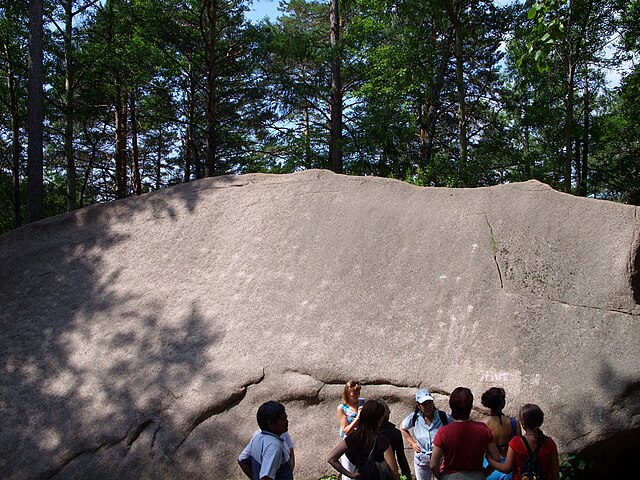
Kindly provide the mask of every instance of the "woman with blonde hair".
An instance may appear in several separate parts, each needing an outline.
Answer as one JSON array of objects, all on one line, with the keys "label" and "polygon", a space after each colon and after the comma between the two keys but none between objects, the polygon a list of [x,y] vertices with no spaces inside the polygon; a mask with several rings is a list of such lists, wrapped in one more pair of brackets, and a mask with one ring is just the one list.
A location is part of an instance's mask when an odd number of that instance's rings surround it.
[{"label": "woman with blonde hair", "polygon": [[[363,406],[359,404],[359,398],[361,391],[361,384],[355,380],[350,380],[346,382],[343,391],[341,401],[337,408],[337,416],[340,428],[340,437],[343,439],[350,434],[355,432],[360,420],[360,412]],[[344,468],[350,472],[355,470],[355,466],[344,454],[340,460]],[[343,474],[342,480],[347,480],[349,477]]]}]

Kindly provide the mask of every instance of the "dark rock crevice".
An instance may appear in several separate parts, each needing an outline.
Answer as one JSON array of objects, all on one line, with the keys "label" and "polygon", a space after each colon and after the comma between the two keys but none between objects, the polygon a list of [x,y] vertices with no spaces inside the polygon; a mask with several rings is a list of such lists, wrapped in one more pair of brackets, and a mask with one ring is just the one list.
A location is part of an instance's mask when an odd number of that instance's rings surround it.
[{"label": "dark rock crevice", "polygon": [[630,279],[630,283],[633,297],[634,301],[637,305],[640,305],[640,240],[637,240],[635,246],[632,252],[631,266]]},{"label": "dark rock crevice", "polygon": [[504,290],[504,284],[503,280],[502,273],[497,257],[497,242],[495,238],[494,233],[492,226],[489,221],[488,216],[485,212],[484,217],[490,232],[491,243],[491,247],[493,255],[494,262],[496,266],[500,283],[500,288]]},{"label": "dark rock crevice", "polygon": [[207,406],[192,419],[187,430],[186,434],[174,449],[173,453],[180,449],[180,448],[188,438],[194,430],[207,420],[216,415],[218,415],[226,412],[240,404],[247,394],[249,387],[261,383],[265,378],[264,369],[261,377],[244,385],[239,389],[231,394],[223,403],[217,402]]}]

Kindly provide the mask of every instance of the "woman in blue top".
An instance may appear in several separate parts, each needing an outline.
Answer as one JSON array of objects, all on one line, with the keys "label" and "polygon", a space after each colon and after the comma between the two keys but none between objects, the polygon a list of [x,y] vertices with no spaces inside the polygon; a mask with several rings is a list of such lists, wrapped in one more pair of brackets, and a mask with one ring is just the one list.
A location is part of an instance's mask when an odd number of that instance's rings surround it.
[{"label": "woman in blue top", "polygon": [[[432,480],[432,474],[429,464],[433,447],[433,441],[439,428],[454,420],[444,412],[437,410],[434,406],[433,397],[431,393],[428,389],[420,389],[416,394],[416,407],[415,412],[408,415],[403,421],[401,425],[401,430],[402,434],[414,451],[414,464],[416,480]],[[413,429],[413,437],[408,430]]]},{"label": "woman in blue top", "polygon": [[[347,436],[355,431],[359,422],[360,416],[360,412],[362,407],[359,403],[359,398],[361,390],[361,384],[354,380],[350,380],[345,384],[340,404],[337,408],[337,416],[340,427],[340,435],[343,439]],[[342,466],[347,470],[353,472],[356,468],[354,464],[350,462],[344,454],[340,459]],[[341,479],[346,480],[350,477],[343,475]]]}]

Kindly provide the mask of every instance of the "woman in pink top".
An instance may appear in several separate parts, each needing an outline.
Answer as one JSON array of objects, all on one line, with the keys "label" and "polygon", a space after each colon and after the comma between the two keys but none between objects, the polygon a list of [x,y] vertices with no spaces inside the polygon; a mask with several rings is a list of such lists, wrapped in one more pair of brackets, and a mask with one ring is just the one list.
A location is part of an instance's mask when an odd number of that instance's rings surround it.
[{"label": "woman in pink top", "polygon": [[534,404],[526,404],[520,410],[519,417],[524,435],[514,437],[510,440],[505,463],[500,463],[491,458],[488,458],[490,465],[497,470],[505,473],[514,471],[516,480],[521,480],[523,462],[528,456],[527,443],[531,451],[535,451],[540,446],[537,456],[543,478],[550,480],[559,480],[559,464],[557,446],[551,438],[544,435],[540,429],[544,419],[544,415],[540,407]]}]

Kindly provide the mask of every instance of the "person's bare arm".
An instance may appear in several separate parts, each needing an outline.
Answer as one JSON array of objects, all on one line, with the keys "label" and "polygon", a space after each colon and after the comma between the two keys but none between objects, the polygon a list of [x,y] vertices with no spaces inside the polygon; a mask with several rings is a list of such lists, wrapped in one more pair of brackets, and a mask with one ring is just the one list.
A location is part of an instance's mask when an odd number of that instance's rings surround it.
[{"label": "person's bare arm", "polygon": [[295,466],[295,457],[294,448],[291,448],[290,451],[290,457],[291,469],[293,472],[293,470]]},{"label": "person's bare arm", "polygon": [[486,457],[489,463],[494,469],[499,471],[503,473],[508,473],[512,472],[515,464],[515,453],[513,449],[509,446],[505,462],[506,463],[502,463],[494,458],[490,455]]},{"label": "person's bare arm", "polygon": [[419,453],[421,452],[421,448],[417,441],[415,440],[409,431],[402,428],[401,427],[401,431],[402,435],[410,446],[414,451],[414,452]]},{"label": "person's bare arm", "polygon": [[440,466],[443,452],[441,447],[434,445],[433,448],[430,461],[430,468],[433,475],[438,479],[440,475]]},{"label": "person's bare arm", "polygon": [[243,463],[239,460],[238,459],[238,463],[244,474],[251,480],[252,478],[252,470],[251,465],[245,464],[247,463]]},{"label": "person's bare arm", "polygon": [[488,444],[488,453],[490,457],[497,461],[501,461],[501,457],[496,444],[493,440]]},{"label": "person's bare arm", "polygon": [[359,422],[360,411],[362,407],[359,407],[355,419],[349,424],[346,414],[340,406],[337,406],[337,412],[338,420],[344,434],[346,436],[355,428]]},{"label": "person's bare arm", "polygon": [[337,471],[341,474],[353,479],[358,477],[358,472],[350,472],[344,468],[339,459],[348,449],[345,441],[343,439],[330,453],[326,461]]},{"label": "person's bare arm", "polygon": [[384,458],[387,464],[388,464],[393,475],[394,480],[400,480],[400,475],[398,469],[398,467],[395,456],[390,445],[384,452]]}]

